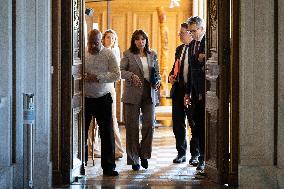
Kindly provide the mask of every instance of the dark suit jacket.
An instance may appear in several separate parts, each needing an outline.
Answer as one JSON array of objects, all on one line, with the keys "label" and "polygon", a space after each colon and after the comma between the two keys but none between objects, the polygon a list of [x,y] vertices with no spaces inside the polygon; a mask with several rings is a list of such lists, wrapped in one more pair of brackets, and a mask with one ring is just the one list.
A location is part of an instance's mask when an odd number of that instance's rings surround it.
[{"label": "dark suit jacket", "polygon": [[186,94],[190,94],[190,93],[193,89],[195,93],[194,95],[198,96],[199,94],[203,95],[205,92],[205,73],[204,69],[205,65],[205,60],[200,62],[198,59],[198,55],[202,53],[205,53],[205,35],[200,42],[199,48],[197,53],[195,55],[193,51],[194,51],[195,40],[192,41],[190,47],[191,48],[190,53],[189,64],[190,62],[190,71],[188,75],[188,81],[186,88]]},{"label": "dark suit jacket", "polygon": [[[176,49],[175,54],[175,60],[172,68],[170,74],[169,72],[169,76],[173,75],[174,73],[175,64],[178,58],[179,59],[182,61],[182,60],[180,59],[182,59],[181,55],[184,47],[185,45],[186,44],[181,44],[183,45],[179,45]],[[182,73],[180,73],[179,73],[180,76],[179,81],[175,82],[172,86],[171,92],[171,96],[172,98],[175,92],[175,88],[177,87],[178,84],[181,87],[185,87],[184,84],[185,83],[181,80],[183,80],[183,76]],[[188,56],[189,56],[188,58],[188,62],[190,59],[190,51],[191,47],[189,45],[188,53],[189,51]],[[183,64],[184,66],[183,62],[181,62],[180,68],[180,72],[181,72],[182,69],[183,71]],[[189,70],[187,71],[190,71],[190,67]]]}]

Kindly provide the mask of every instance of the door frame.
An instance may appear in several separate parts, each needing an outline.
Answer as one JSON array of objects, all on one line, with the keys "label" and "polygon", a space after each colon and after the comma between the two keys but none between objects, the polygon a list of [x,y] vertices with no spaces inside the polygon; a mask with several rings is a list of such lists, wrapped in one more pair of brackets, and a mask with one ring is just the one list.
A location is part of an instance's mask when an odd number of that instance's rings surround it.
[{"label": "door frame", "polygon": [[[68,94],[64,94],[64,90],[62,87],[62,77],[67,77],[66,80],[72,77],[62,73],[61,64],[62,56],[61,51],[63,46],[61,37],[67,41],[66,36],[61,36],[62,32],[61,30],[70,24],[70,19],[68,20],[66,15],[61,14],[67,10],[63,10],[62,1],[53,0],[52,5],[52,66],[53,64],[52,89],[52,151],[53,173],[53,181],[54,185],[69,184],[71,180],[70,173],[66,170],[70,170],[70,165],[71,157],[65,153],[71,151],[70,137],[65,137],[61,126],[64,125],[70,125],[72,112],[66,111],[62,105],[66,102],[71,102],[71,97],[68,97]],[[224,151],[223,155],[224,158],[228,158],[227,162],[229,162],[222,171],[224,171],[222,176],[221,182],[237,185],[238,181],[239,141],[239,0],[232,0],[232,20],[232,37],[230,61],[230,71],[229,76],[230,80],[228,92],[230,93],[230,106],[231,110],[230,121],[230,128],[223,131],[229,133],[228,142],[228,146],[232,151],[228,154]],[[67,95],[66,101],[62,101],[62,96],[64,96]],[[211,12],[208,8],[208,20]],[[71,88],[71,82],[69,82],[69,87]],[[72,1],[66,4],[71,5]],[[62,160],[64,156],[64,162]],[[222,0],[217,1],[221,2]]]},{"label": "door frame", "polygon": [[231,0],[231,15],[232,13],[231,20],[232,24],[231,31],[231,54],[230,81],[231,79],[230,88],[230,107],[231,111],[230,118],[230,153],[229,172],[228,183],[233,186],[238,186],[238,174],[239,152],[239,38],[239,21],[240,17],[239,4],[239,0]]},{"label": "door frame", "polygon": [[61,9],[62,9],[60,0],[52,0],[52,58],[52,100],[52,132],[51,136],[52,136],[51,144],[52,148],[51,147],[52,155],[52,186],[59,186],[64,184],[63,177],[61,169],[61,158],[62,160],[61,151],[61,144],[62,146],[61,137],[61,80],[61,37]]}]

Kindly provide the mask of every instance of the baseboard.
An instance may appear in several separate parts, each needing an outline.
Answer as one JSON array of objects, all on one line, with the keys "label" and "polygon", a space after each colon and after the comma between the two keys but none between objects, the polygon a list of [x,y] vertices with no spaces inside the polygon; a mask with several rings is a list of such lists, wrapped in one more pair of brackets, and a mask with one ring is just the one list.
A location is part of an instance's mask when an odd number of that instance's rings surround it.
[{"label": "baseboard", "polygon": [[281,169],[279,168],[277,172],[277,184],[279,189],[280,189],[284,188],[284,169],[283,168]]},{"label": "baseboard", "polygon": [[10,167],[0,167],[0,184],[1,188],[13,188],[13,166],[8,166]]},{"label": "baseboard", "polygon": [[241,188],[260,189],[268,189],[266,188],[273,189],[278,189],[279,178],[278,175],[278,168],[274,166],[239,166],[239,187]]}]

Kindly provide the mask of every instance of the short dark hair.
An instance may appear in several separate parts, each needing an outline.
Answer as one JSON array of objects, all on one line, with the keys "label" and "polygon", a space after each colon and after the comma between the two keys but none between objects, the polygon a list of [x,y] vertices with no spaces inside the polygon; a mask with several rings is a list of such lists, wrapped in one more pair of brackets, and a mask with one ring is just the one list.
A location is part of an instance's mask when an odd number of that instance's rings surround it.
[{"label": "short dark hair", "polygon": [[91,30],[88,34],[88,38],[87,36],[88,42],[87,41],[88,52],[91,52],[92,46],[92,44],[96,36],[99,35],[101,36],[102,35],[100,31],[96,29]]},{"label": "short dark hair", "polygon": [[188,24],[185,22],[184,22],[180,24],[181,27],[187,29],[188,29]]},{"label": "short dark hair", "polygon": [[135,54],[138,54],[139,53],[139,49],[137,47],[135,43],[135,40],[139,39],[139,36],[141,36],[145,39],[146,39],[145,49],[144,47],[145,52],[149,54],[150,53],[149,42],[148,36],[146,32],[141,29],[138,29],[137,31],[136,29],[132,35],[131,41],[131,45],[129,49],[130,51],[131,52]]}]

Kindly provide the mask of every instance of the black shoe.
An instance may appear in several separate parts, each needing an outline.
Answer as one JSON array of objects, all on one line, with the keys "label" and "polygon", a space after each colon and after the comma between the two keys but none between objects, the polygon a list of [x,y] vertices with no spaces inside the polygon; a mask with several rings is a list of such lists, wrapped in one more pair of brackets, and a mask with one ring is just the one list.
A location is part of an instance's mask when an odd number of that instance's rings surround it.
[{"label": "black shoe", "polygon": [[196,170],[201,171],[203,171],[205,167],[205,162],[204,161],[200,161],[197,166]]},{"label": "black shoe", "polygon": [[186,156],[177,156],[173,161],[173,163],[181,163],[186,161]]},{"label": "black shoe", "polygon": [[191,157],[190,161],[189,159],[189,164],[193,166],[197,166],[199,162],[197,158],[198,157]]},{"label": "black shoe", "polygon": [[103,175],[108,176],[117,176],[120,174],[116,171],[112,170],[104,170],[103,173]]},{"label": "black shoe", "polygon": [[148,160],[146,159],[142,159],[141,157],[141,166],[146,169],[148,168]]},{"label": "black shoe", "polygon": [[134,164],[133,166],[132,164],[132,168],[134,171],[138,171],[140,169],[140,165],[138,164]]}]

